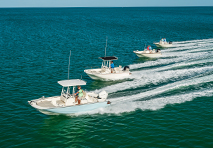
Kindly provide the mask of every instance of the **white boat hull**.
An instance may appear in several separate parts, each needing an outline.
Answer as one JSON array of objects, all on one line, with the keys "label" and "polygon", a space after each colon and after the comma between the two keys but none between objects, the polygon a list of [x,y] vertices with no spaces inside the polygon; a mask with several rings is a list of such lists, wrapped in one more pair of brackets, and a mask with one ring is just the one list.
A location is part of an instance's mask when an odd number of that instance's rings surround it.
[{"label": "white boat hull", "polygon": [[81,101],[80,105],[79,106],[77,102],[75,102],[75,97],[71,96],[64,102],[64,99],[62,99],[62,96],[49,97],[45,98],[44,97],[42,98],[29,101],[28,102],[30,105],[42,113],[50,115],[63,114],[70,114],[87,113],[96,109],[105,107],[110,105],[111,102],[110,101],[106,101],[106,99],[108,95],[105,91],[103,91],[98,94],[92,93],[94,92],[86,93],[86,95]]},{"label": "white boat hull", "polygon": [[172,47],[172,44],[167,43],[161,44],[163,43],[153,43],[158,47],[162,47],[167,48],[168,47]]},{"label": "white boat hull", "polygon": [[87,113],[97,109],[106,107],[110,105],[111,104],[107,104],[106,100],[105,102],[100,102],[88,104],[78,105],[67,107],[54,108],[46,109],[39,109],[39,111],[45,114],[51,115],[52,113],[52,115],[57,114],[72,114]]},{"label": "white boat hull", "polygon": [[97,80],[105,80],[103,81],[117,80],[122,79],[129,78],[131,74],[129,71],[118,73],[103,73],[93,72],[95,71],[99,71],[102,69],[91,69],[87,70],[84,70],[85,73],[91,78]]},{"label": "white boat hull", "polygon": [[139,57],[151,57],[149,58],[159,57],[163,55],[160,53],[147,53],[143,51],[132,51]]}]

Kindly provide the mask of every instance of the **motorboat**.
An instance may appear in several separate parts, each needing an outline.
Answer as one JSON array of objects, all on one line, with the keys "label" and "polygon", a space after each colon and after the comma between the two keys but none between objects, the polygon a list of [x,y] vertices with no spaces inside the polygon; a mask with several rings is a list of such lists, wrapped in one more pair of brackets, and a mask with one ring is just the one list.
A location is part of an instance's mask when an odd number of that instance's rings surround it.
[{"label": "motorboat", "polygon": [[114,56],[106,56],[107,41],[107,37],[106,39],[105,54],[105,56],[103,57],[98,57],[103,60],[101,68],[93,69],[87,69],[83,71],[91,78],[97,80],[101,80],[105,81],[116,80],[124,79],[130,77],[131,74],[129,70],[130,70],[129,66],[124,66],[123,68],[120,64],[119,67],[114,67],[112,70],[110,63],[114,60],[118,60],[118,58]]},{"label": "motorboat", "polygon": [[139,57],[150,57],[151,58],[158,57],[162,56],[161,50],[160,49],[156,49],[155,51],[155,49],[151,50],[144,49],[144,51],[140,51],[136,50],[138,51],[132,51]]},{"label": "motorboat", "polygon": [[[98,94],[97,94],[93,92],[87,92],[83,91],[83,96],[80,104],[77,103],[79,102],[75,102],[75,95],[74,97],[75,91],[75,86],[82,85],[86,85],[86,82],[82,80],[78,79],[72,79],[70,80],[66,80],[58,81],[58,82],[62,87],[61,95],[59,96],[48,97],[44,97],[37,99],[32,100],[27,102],[30,104],[30,105],[42,113],[50,115],[59,114],[69,114],[84,113],[108,106],[109,106],[111,102],[106,100],[108,95],[107,91],[103,91]],[[70,90],[73,90],[72,94],[71,95]]]},{"label": "motorboat", "polygon": [[155,43],[154,44],[158,47],[164,47],[162,48],[172,47],[172,42],[171,41],[167,42],[160,40],[159,42]]},{"label": "motorboat", "polygon": [[[83,91],[83,96],[81,97],[81,101],[77,102],[75,102],[75,87],[77,86],[86,85],[86,81],[79,79],[69,79],[69,72],[70,62],[71,50],[70,52],[69,60],[68,73],[68,79],[66,80],[58,81],[58,82],[62,87],[61,95],[60,96],[46,97],[41,97],[41,98],[28,101],[29,104],[36,109],[41,112],[45,114],[51,115],[60,114],[72,114],[87,113],[94,110],[108,106],[111,102],[106,100],[109,94],[105,91],[101,91],[101,92],[97,94],[93,92],[87,92]],[[72,94],[71,92],[72,89]]]},{"label": "motorboat", "polygon": [[122,67],[121,65],[118,67],[114,67],[114,69],[111,69],[110,64],[111,61],[115,60],[119,59],[118,58],[114,56],[109,56],[111,57],[98,57],[103,60],[101,68],[93,69],[87,69],[83,71],[91,78],[97,80],[105,80],[103,81],[111,80],[115,80],[124,79],[130,77],[131,74],[129,70],[129,66],[126,66]]}]

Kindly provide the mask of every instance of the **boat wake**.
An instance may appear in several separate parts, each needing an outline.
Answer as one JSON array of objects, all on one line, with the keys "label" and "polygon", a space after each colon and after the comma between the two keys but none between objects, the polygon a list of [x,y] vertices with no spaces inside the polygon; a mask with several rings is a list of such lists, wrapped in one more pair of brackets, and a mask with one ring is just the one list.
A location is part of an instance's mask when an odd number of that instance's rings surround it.
[{"label": "boat wake", "polygon": [[[154,61],[147,61],[143,63],[135,64],[130,65],[130,69],[133,70],[132,75],[132,80],[127,81],[111,85],[95,91],[95,92],[99,92],[105,89],[109,94],[109,99],[112,103],[112,105],[106,108],[102,108],[91,112],[88,114],[117,114],[134,111],[137,109],[144,110],[156,110],[160,109],[169,104],[182,103],[188,101],[192,101],[194,98],[208,96],[213,96],[213,92],[212,85],[208,85],[207,83],[213,83],[213,58],[212,60],[213,50],[212,46],[213,44],[213,39],[206,39],[202,40],[195,40],[189,41],[173,42],[174,48],[164,49],[163,57],[158,59]],[[198,87],[205,84],[207,84],[202,87]]]},{"label": "boat wake", "polygon": [[[185,80],[180,81],[174,83],[185,82],[189,82],[184,79],[185,76],[186,77],[192,78],[200,74],[203,74],[207,72],[213,72],[213,66],[209,67],[206,67],[190,69],[176,70],[172,70],[160,72],[156,72],[152,74],[151,74],[148,72],[140,72],[134,73],[135,77],[136,78],[132,81],[128,81],[105,87],[101,89],[94,91],[97,93],[104,90],[108,92],[109,93],[113,93],[126,90],[129,89],[133,89],[145,86],[149,84],[154,84],[165,83],[172,80],[173,81],[183,79]],[[210,77],[212,76],[207,76],[207,80]],[[193,80],[194,82],[194,79]]]},{"label": "boat wake", "polygon": [[90,114],[98,114],[96,113],[103,114],[107,114],[105,113],[112,114],[118,114],[126,112],[131,112],[137,110],[135,109],[148,110],[157,110],[163,108],[167,105],[172,104],[178,104],[183,103],[187,101],[191,101],[195,98],[197,97],[212,96],[213,94],[213,90],[201,90],[203,91],[194,92],[196,91],[187,94],[175,95],[174,96],[162,97],[154,99],[142,101],[128,101],[115,104],[114,104],[107,108],[103,108],[89,113]]}]

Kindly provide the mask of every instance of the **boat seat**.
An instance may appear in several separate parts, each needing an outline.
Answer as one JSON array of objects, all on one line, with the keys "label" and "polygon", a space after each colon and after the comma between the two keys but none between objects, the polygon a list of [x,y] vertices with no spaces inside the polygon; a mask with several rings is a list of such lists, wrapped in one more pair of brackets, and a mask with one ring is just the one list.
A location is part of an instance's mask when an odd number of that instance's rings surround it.
[{"label": "boat seat", "polygon": [[57,100],[56,103],[57,105],[62,106],[66,106],[66,102],[67,100],[62,94],[60,97],[60,100]]},{"label": "boat seat", "polygon": [[56,107],[50,102],[52,101],[41,101],[37,103],[37,105],[42,107],[51,108]]},{"label": "boat seat", "polygon": [[106,70],[103,66],[101,69],[101,72],[105,72]]},{"label": "boat seat", "polygon": [[92,103],[97,102],[98,102],[97,99],[98,95],[88,95],[88,100],[86,101],[90,102],[94,102]]},{"label": "boat seat", "polygon": [[57,100],[56,103],[58,106],[66,106],[65,102],[61,100]]},{"label": "boat seat", "polygon": [[155,49],[153,49],[152,53],[156,53]]},{"label": "boat seat", "polygon": [[81,100],[81,104],[84,104],[88,103],[87,99],[85,98]]}]

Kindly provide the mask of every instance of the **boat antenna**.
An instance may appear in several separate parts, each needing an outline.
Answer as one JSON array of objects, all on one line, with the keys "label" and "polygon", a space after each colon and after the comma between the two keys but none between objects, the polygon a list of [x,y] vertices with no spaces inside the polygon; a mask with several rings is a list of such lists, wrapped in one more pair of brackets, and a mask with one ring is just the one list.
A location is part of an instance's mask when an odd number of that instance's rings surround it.
[{"label": "boat antenna", "polygon": [[106,54],[107,42],[107,38],[106,36],[106,41],[105,52],[105,56],[106,58]]},{"label": "boat antenna", "polygon": [[68,81],[69,79],[69,73],[70,63],[71,51],[70,49],[69,61],[68,70]]}]

